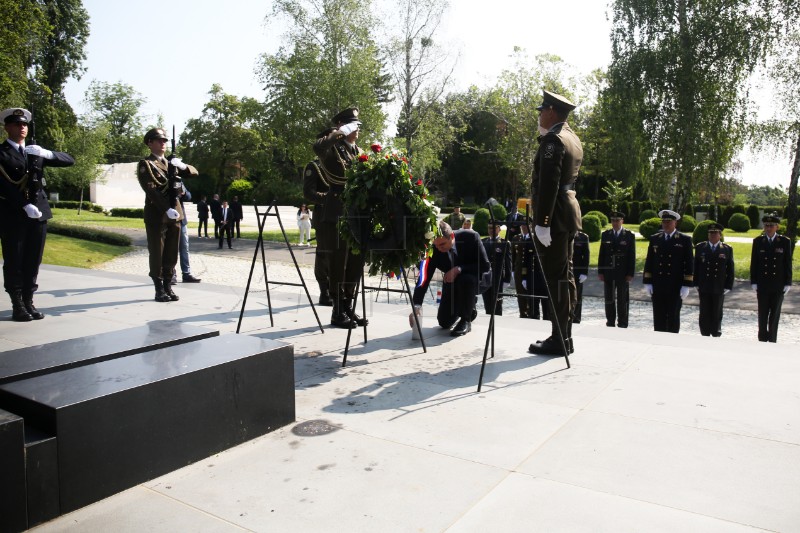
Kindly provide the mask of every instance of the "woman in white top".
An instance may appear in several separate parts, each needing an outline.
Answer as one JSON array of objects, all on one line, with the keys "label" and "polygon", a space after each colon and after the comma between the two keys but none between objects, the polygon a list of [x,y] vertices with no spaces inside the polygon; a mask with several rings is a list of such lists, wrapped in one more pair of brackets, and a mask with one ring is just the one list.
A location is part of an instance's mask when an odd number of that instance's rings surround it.
[{"label": "woman in white top", "polygon": [[297,219],[300,232],[298,245],[308,245],[308,240],[310,240],[311,224],[311,214],[306,205],[302,205],[297,213]]}]

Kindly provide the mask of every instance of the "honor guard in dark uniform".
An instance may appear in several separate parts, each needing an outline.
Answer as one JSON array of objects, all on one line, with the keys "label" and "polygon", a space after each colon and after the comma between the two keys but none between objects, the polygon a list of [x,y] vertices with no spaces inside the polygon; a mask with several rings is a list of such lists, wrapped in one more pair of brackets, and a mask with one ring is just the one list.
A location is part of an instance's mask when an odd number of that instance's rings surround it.
[{"label": "honor guard in dark uniform", "polygon": [[0,239],[2,245],[4,286],[12,301],[12,320],[22,322],[43,319],[45,315],[37,310],[33,303],[33,295],[38,288],[37,279],[47,234],[47,222],[52,216],[45,190],[46,183],[42,167],[65,167],[75,164],[74,158],[65,153],[48,150],[34,144],[26,145],[32,115],[27,109],[11,108],[0,113],[8,139],[0,145]]},{"label": "honor guard in dark uniform", "polygon": [[607,327],[614,327],[627,328],[629,315],[629,283],[633,279],[635,270],[635,237],[633,233],[623,227],[625,215],[618,211],[613,211],[611,215],[612,228],[602,233],[598,261],[598,277],[604,284],[604,296],[606,323]]},{"label": "honor guard in dark uniform", "polygon": [[534,282],[533,271],[533,256],[534,254],[531,235],[527,223],[520,225],[520,232],[513,238],[512,245],[512,253],[513,273],[516,293],[520,296],[517,296],[520,318],[533,318],[533,298],[529,298],[533,293]]},{"label": "honor guard in dark uniform", "polygon": [[694,284],[693,275],[693,247],[691,237],[676,230],[677,221],[681,216],[672,210],[663,210],[658,213],[662,221],[662,231],[651,236],[646,257],[643,278],[646,290],[653,300],[654,331],[680,333],[680,313],[683,299],[688,295],[689,289]]},{"label": "honor guard in dark uniform", "polygon": [[[313,216],[311,222],[318,236],[320,222],[325,219],[325,199],[329,189],[329,185],[320,166],[319,160],[317,159],[305,165],[303,183],[304,199],[314,205]],[[320,252],[319,239],[317,239],[318,245],[315,255],[314,274],[320,289],[319,305],[326,306],[333,306],[329,290],[330,284],[328,258],[329,254]]]},{"label": "honor guard in dark uniform", "polygon": [[752,288],[757,293],[758,311],[758,340],[764,342],[777,342],[777,333],[782,303],[785,295],[790,290],[792,281],[792,251],[790,239],[777,233],[777,229],[780,219],[775,213],[763,216],[764,233],[753,240],[750,270],[750,280]]},{"label": "honor guard in dark uniform", "polygon": [[721,234],[723,227],[719,224],[713,223],[708,226],[708,240],[700,243],[695,247],[694,272],[694,285],[698,292],[700,301],[699,318],[700,335],[717,337],[721,336],[721,323],[723,315],[724,296],[733,288],[734,271],[733,248],[721,241]]},{"label": "honor guard in dark uniform", "polygon": [[575,233],[581,229],[580,207],[576,198],[574,188],[583,158],[582,143],[566,122],[568,114],[577,106],[562,96],[544,90],[542,104],[538,107],[539,113],[540,143],[534,159],[534,170],[532,180],[532,194],[536,245],[555,314],[552,318],[552,334],[548,339],[529,345],[529,353],[541,354],[565,355],[571,343],[571,316],[577,300],[576,288],[571,266]]},{"label": "honor guard in dark uniform", "polygon": [[497,221],[493,224],[490,222],[488,228],[489,236],[482,239],[482,243],[491,264],[493,287],[482,294],[485,308],[487,314],[491,314],[492,306],[494,304],[494,315],[502,315],[502,298],[498,299],[497,294],[502,293],[504,283],[509,283],[511,279],[511,250],[508,242],[499,236],[501,227]]},{"label": "honor guard in dark uniform", "polygon": [[179,198],[182,187],[181,179],[198,176],[198,172],[196,168],[183,162],[180,158],[173,156],[165,157],[168,138],[165,131],[160,128],[153,128],[144,135],[144,143],[152,152],[144,159],[139,161],[137,168],[138,181],[145,194],[144,218],[149,254],[149,276],[153,279],[155,290],[155,300],[159,302],[178,301],[179,297],[173,291],[171,285],[172,275],[178,259],[181,219],[185,216]]},{"label": "honor guard in dark uniform", "polygon": [[576,304],[573,313],[572,323],[581,323],[583,283],[588,279],[590,256],[590,248],[588,235],[579,230],[576,234],[573,246],[573,275],[576,281]]},{"label": "honor guard in dark uniform", "polygon": [[363,254],[353,255],[344,239],[340,238],[338,230],[338,220],[345,210],[341,198],[346,180],[346,171],[363,151],[355,144],[361,123],[358,119],[359,109],[354,107],[345,110],[333,117],[332,121],[335,126],[320,133],[312,147],[319,160],[319,167],[329,188],[324,194],[324,208],[320,218],[315,213],[317,246],[317,253],[327,254],[328,260],[329,290],[333,305],[331,324],[336,327],[349,328],[365,325],[369,322],[356,314],[352,306],[357,285],[363,273]]}]

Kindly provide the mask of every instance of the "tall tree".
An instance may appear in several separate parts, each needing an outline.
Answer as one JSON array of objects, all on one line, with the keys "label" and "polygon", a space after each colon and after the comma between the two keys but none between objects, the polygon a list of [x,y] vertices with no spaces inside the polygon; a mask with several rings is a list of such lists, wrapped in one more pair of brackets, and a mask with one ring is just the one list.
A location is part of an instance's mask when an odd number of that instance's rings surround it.
[{"label": "tall tree", "polygon": [[[42,10],[34,2],[21,2],[17,0],[0,0],[0,108],[27,105],[28,88],[27,71],[38,51],[49,29]],[[21,31],[20,21],[24,21],[24,31]]]},{"label": "tall tree", "polygon": [[[401,0],[396,10],[398,17],[393,18],[392,25],[396,32],[390,39],[387,49],[387,54],[390,60],[394,91],[399,98],[401,106],[397,137],[403,140],[405,151],[411,156],[413,165],[417,146],[416,138],[439,102],[450,81],[456,62],[452,60],[449,53],[435,41],[435,37],[448,4],[447,0]],[[434,122],[437,117],[430,117]]]},{"label": "tall tree", "polygon": [[743,142],[747,113],[746,89],[749,76],[778,34],[779,13],[788,0],[711,0],[700,2],[689,0],[613,0],[612,52],[607,103],[612,109],[615,152],[626,153],[631,145],[646,148],[643,152],[635,151],[626,172],[633,177],[643,179],[655,201],[669,198],[680,212],[690,200],[692,193],[703,186],[711,188],[725,173]]},{"label": "tall tree", "polygon": [[311,147],[316,134],[330,125],[331,118],[341,110],[350,106],[359,106],[362,123],[362,138],[378,138],[382,135],[386,116],[380,106],[389,99],[389,84],[371,29],[377,25],[370,14],[370,0],[275,0],[271,14],[267,18],[267,22],[277,24],[288,21],[288,25],[284,38],[285,44],[274,54],[262,54],[258,73],[266,92],[266,110],[270,126],[275,132],[288,160],[299,166],[314,157]]},{"label": "tall tree", "polygon": [[93,80],[85,93],[85,101],[87,108],[86,119],[89,127],[96,128],[103,128],[107,131],[108,137],[105,146],[105,159],[107,163],[129,162],[138,160],[148,152],[142,142],[144,117],[141,113],[141,107],[146,101],[144,97],[131,86],[121,82],[111,83]]}]

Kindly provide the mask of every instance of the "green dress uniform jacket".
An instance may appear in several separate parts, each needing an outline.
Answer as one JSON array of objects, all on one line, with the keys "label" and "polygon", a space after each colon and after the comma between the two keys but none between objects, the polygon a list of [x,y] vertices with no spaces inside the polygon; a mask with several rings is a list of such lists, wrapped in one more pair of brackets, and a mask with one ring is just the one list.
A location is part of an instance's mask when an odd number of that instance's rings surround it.
[{"label": "green dress uniform jacket", "polygon": [[447,221],[453,230],[461,229],[462,228],[466,218],[463,213],[452,213],[447,217]]}]

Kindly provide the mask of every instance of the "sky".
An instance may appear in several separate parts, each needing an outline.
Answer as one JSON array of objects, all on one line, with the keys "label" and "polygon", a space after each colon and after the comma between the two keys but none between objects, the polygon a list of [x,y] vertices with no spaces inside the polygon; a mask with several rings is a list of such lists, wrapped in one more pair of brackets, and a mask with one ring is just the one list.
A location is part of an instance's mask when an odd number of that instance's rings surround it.
[{"label": "sky", "polygon": [[[68,101],[79,114],[84,112],[84,94],[91,81],[129,84],[147,100],[142,110],[154,124],[158,114],[163,115],[166,125],[175,124],[178,136],[188,119],[200,116],[212,85],[219,84],[226,93],[262,99],[264,95],[255,73],[259,55],[277,51],[286,28],[264,23],[271,8],[271,0],[230,0],[230,4],[205,0],[172,0],[143,6],[158,6],[158,17],[149,11],[120,0],[82,0],[90,18],[90,33],[86,50],[86,71],[80,80],[71,80],[64,91]],[[450,7],[443,18],[441,39],[458,57],[453,88],[460,91],[472,85],[488,88],[502,70],[511,67],[510,57],[516,45],[526,49],[530,57],[544,53],[555,54],[584,74],[607,66],[610,60],[610,22],[607,17],[607,3],[602,0],[563,0],[557,4],[558,10],[571,15],[562,17],[563,24],[541,23],[541,3],[522,0],[450,0]],[[763,154],[758,158],[745,151],[741,157],[744,163],[742,178],[743,183],[786,187],[789,181],[792,161]],[[377,0],[377,16],[391,20],[391,0]]]}]

